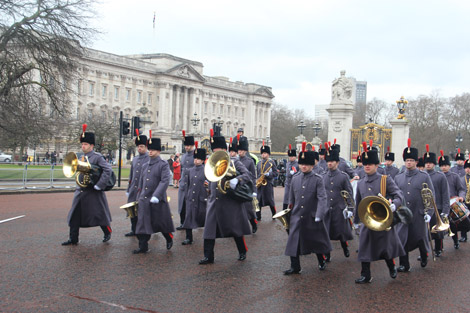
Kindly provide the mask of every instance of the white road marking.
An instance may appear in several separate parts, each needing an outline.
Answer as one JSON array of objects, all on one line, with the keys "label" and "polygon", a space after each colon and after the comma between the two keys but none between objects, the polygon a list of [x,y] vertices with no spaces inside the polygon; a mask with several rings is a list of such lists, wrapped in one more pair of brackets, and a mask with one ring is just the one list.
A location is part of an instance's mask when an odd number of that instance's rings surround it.
[{"label": "white road marking", "polygon": [[24,215],[20,215],[22,216],[19,216],[3,220],[0,221],[0,223],[2,223],[17,219],[24,217],[26,216]]}]

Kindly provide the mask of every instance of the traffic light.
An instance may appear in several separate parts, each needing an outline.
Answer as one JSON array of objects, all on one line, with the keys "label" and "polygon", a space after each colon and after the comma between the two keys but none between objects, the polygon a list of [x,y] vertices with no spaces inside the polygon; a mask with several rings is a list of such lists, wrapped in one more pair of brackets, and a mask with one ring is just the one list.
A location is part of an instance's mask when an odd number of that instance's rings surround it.
[{"label": "traffic light", "polygon": [[122,135],[128,135],[130,132],[130,123],[127,121],[123,121],[122,124]]},{"label": "traffic light", "polygon": [[140,118],[136,116],[132,118],[133,130],[133,136],[137,136],[136,129],[140,130],[139,131],[139,134],[141,134],[140,125]]}]

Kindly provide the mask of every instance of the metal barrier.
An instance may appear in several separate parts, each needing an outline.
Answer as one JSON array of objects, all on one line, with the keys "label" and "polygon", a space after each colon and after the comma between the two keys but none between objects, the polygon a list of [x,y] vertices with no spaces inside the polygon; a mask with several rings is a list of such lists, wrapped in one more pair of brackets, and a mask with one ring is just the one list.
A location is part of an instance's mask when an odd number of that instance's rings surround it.
[{"label": "metal barrier", "polygon": [[54,165],[42,168],[31,168],[26,164],[18,168],[0,168],[0,173],[2,173],[0,180],[0,190],[16,190],[31,189],[74,188],[76,186],[74,178],[65,178],[61,168],[56,169]]}]

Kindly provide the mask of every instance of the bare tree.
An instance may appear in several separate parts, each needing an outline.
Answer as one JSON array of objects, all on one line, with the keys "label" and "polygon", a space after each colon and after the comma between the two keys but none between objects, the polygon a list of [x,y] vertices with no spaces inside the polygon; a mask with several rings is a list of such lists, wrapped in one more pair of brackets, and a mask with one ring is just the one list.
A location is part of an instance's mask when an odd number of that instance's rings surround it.
[{"label": "bare tree", "polygon": [[11,138],[21,137],[11,141],[16,144],[24,139],[23,145],[27,145],[34,136],[50,135],[54,122],[59,116],[66,117],[69,112],[70,97],[76,89],[75,83],[77,79],[77,63],[83,52],[82,45],[86,45],[97,31],[89,27],[89,21],[94,15],[93,9],[95,1],[91,0],[0,0],[0,136]]}]

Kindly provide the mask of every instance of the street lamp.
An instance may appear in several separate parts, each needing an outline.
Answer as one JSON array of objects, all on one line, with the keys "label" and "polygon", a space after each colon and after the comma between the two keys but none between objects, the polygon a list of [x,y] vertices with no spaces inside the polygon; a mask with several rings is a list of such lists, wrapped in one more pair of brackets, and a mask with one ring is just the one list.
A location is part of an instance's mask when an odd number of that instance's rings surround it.
[{"label": "street lamp", "polygon": [[196,129],[198,125],[200,121],[200,119],[198,117],[196,112],[192,115],[194,115],[193,119],[189,120],[193,123],[192,124]]},{"label": "street lamp", "polygon": [[316,122],[314,127],[311,128],[315,131],[315,137],[318,137],[318,132],[322,129],[319,125],[319,122]]},{"label": "street lamp", "polygon": [[221,134],[222,126],[224,122],[222,121],[220,115],[218,118],[217,116],[217,121],[218,122],[214,123],[216,127],[215,128],[215,135],[217,136],[221,136]]},{"label": "street lamp", "polygon": [[300,134],[303,135],[303,131],[307,126],[305,125],[303,120],[301,120],[299,125],[297,126],[300,131]]},{"label": "street lamp", "polygon": [[408,102],[403,96],[398,100],[396,101],[398,110],[399,112],[397,119],[404,119],[405,117],[405,107],[408,103]]},{"label": "street lamp", "polygon": [[270,137],[268,134],[266,137],[266,142],[269,147],[270,144]]},{"label": "street lamp", "polygon": [[460,131],[456,137],[456,151],[459,147],[460,149],[460,144],[463,140],[463,136],[462,138]]}]

